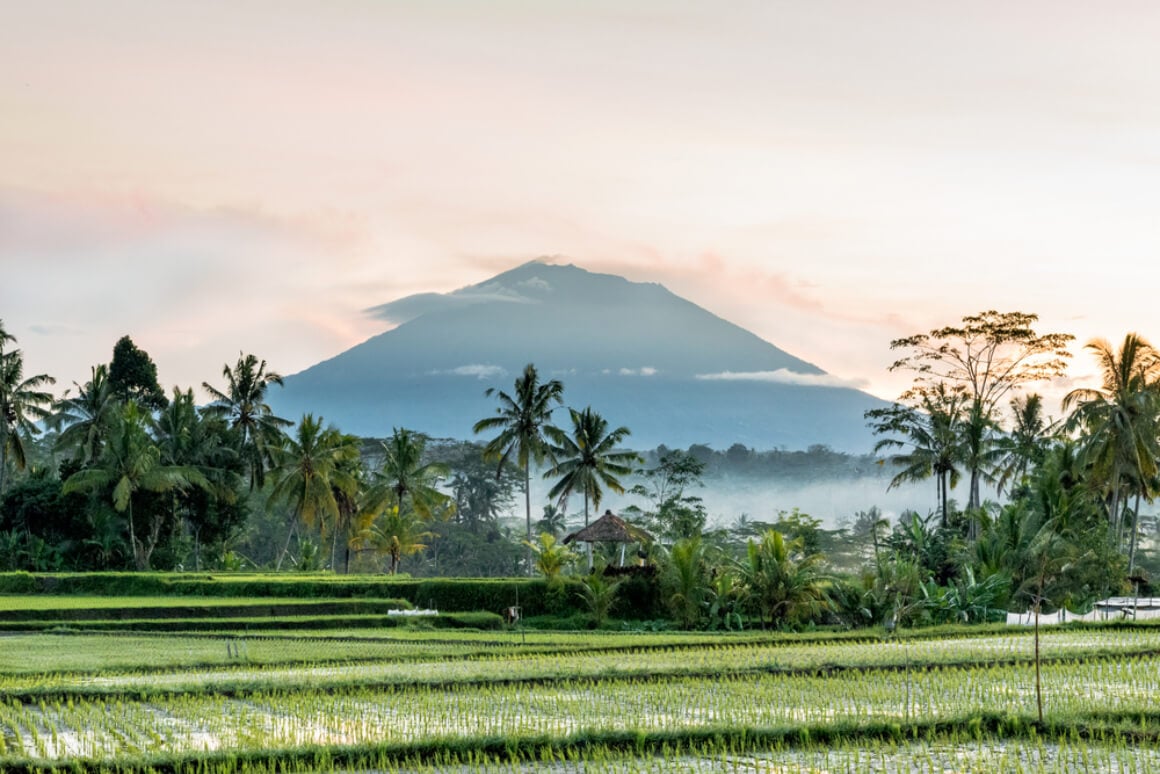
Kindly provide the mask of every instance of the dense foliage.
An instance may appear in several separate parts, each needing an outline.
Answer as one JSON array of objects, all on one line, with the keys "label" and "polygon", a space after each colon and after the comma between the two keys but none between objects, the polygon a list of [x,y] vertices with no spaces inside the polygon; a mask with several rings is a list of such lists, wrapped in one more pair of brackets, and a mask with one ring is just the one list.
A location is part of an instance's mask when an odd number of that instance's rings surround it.
[{"label": "dense foliage", "polygon": [[[591,408],[566,407],[564,383],[542,380],[530,363],[511,390],[485,393],[500,405],[469,430],[496,435],[481,443],[439,440],[400,426],[386,439],[357,439],[310,413],[294,421],[273,414],[268,393],[283,381],[262,359],[244,353],[221,370],[225,385],[202,384],[208,400],[201,404],[191,389],[159,390],[155,363],[127,337],[116,343],[110,363],[91,366],[91,379],[53,397],[49,375],[26,376],[15,338],[0,330],[0,570],[34,571],[267,569],[446,576],[542,576],[570,583],[535,608],[605,626],[610,616],[698,628],[904,625],[993,620],[1005,610],[1084,608],[1103,596],[1148,590],[1148,574],[1157,568],[1154,522],[1142,510],[1160,491],[1160,354],[1134,333],[1118,348],[1099,340],[1087,345],[1101,367],[1102,383],[1067,395],[1064,421],[1051,422],[1034,383],[1062,374],[1070,336],[1036,333],[1034,314],[985,312],[952,326],[897,340],[895,368],[914,372],[914,383],[893,406],[867,414],[884,456],[842,454],[820,446],[801,451],[662,447],[641,455],[623,447],[631,433]],[[932,481],[931,510],[885,516],[872,504],[831,529],[797,509],[721,526],[697,494],[706,479],[729,481],[745,476],[817,481],[879,476],[885,486]],[[564,538],[595,519],[604,490],[626,492],[635,502],[621,512],[633,531],[619,542],[576,543]],[[532,503],[532,476],[544,476],[548,500]],[[552,424],[556,407],[564,408],[569,427]],[[488,599],[493,613],[512,603]],[[965,483],[965,505],[954,498]]]}]

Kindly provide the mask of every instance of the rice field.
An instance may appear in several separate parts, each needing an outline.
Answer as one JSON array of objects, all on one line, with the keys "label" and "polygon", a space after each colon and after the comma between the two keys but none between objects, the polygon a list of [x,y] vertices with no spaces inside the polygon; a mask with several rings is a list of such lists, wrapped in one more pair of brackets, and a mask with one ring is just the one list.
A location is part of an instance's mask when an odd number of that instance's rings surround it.
[{"label": "rice field", "polygon": [[773,634],[485,632],[401,628],[278,635],[38,633],[0,636],[0,769],[7,771],[360,771],[569,772],[734,771],[743,772],[1150,771],[1160,766],[1160,626],[1055,628],[1042,634],[1045,723],[1038,724],[1031,633],[1022,629],[947,632],[886,638],[874,634],[796,637]]}]

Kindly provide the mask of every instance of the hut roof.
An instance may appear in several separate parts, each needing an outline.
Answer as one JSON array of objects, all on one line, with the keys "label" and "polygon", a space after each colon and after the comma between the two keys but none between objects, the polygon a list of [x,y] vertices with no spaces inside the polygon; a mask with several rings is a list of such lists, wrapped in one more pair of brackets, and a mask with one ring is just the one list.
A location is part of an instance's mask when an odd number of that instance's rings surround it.
[{"label": "hut roof", "polygon": [[629,524],[607,510],[604,515],[586,527],[565,537],[564,543],[578,542],[599,543],[605,542],[622,543],[651,542],[652,536],[644,530]]}]

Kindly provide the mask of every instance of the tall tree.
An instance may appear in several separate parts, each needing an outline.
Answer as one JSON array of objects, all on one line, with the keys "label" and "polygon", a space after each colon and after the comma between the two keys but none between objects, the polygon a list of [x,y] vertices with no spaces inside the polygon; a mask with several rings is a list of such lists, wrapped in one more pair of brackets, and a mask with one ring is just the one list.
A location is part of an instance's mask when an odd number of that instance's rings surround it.
[{"label": "tall tree", "polygon": [[108,374],[109,386],[113,395],[121,402],[135,402],[143,408],[151,411],[163,408],[167,403],[167,398],[158,381],[156,365],[145,351],[137,347],[127,334],[115,344]]},{"label": "tall tree", "polygon": [[138,530],[133,507],[135,496],[142,492],[164,493],[193,486],[209,487],[209,483],[199,471],[191,466],[166,464],[162,461],[160,449],[149,435],[147,421],[136,403],[130,402],[125,404],[115,423],[107,445],[100,459],[94,466],[77,471],[65,483],[64,492],[89,492],[110,489],[114,509],[127,515],[130,543],[137,569],[149,569],[151,556],[159,541],[163,524],[162,514],[155,510],[147,514],[146,531]]},{"label": "tall tree", "polygon": [[564,508],[557,504],[549,502],[543,506],[543,514],[541,519],[537,521],[536,526],[539,531],[543,533],[549,534],[557,538],[562,537],[567,528],[567,518]]},{"label": "tall tree", "polygon": [[194,568],[200,569],[202,544],[225,541],[244,519],[245,511],[239,504],[239,494],[244,488],[244,468],[229,436],[224,420],[198,412],[192,389],[182,390],[175,388],[167,406],[158,412],[152,421],[152,433],[159,450],[162,465],[191,467],[204,477],[207,486],[172,490],[167,496],[174,522],[183,524],[194,542]]},{"label": "tall tree", "polygon": [[8,348],[17,340],[12,335],[8,334],[0,319],[0,494],[4,491],[8,483],[9,467],[24,469],[27,461],[25,440],[39,434],[40,430],[36,422],[47,418],[53,397],[42,388],[56,383],[53,378],[44,374],[28,377],[24,376],[23,352],[19,349]]},{"label": "tall tree", "polygon": [[281,569],[299,522],[311,527],[337,522],[340,517],[338,500],[335,495],[335,490],[346,490],[354,486],[348,462],[359,454],[358,446],[351,442],[351,437],[343,434],[332,426],[324,426],[322,419],[306,413],[292,437],[287,438],[284,448],[278,453],[278,463],[271,471],[273,483],[268,502],[286,502],[292,507],[285,545],[277,560],[276,569]]},{"label": "tall tree", "polygon": [[413,512],[426,522],[448,514],[453,506],[452,498],[438,489],[439,482],[450,474],[446,464],[425,461],[426,440],[424,436],[404,428],[395,428],[391,437],[383,443],[383,458],[380,467],[374,474],[374,483],[366,496],[366,505],[369,510],[380,510],[389,505],[397,505],[403,512]]},{"label": "tall tree", "polygon": [[968,511],[980,506],[979,487],[981,480],[990,476],[990,466],[998,460],[989,430],[996,425],[998,404],[1010,393],[1029,384],[1064,375],[1070,353],[1066,346],[1075,338],[1069,334],[1054,333],[1040,334],[1033,327],[1039,318],[1034,313],[988,311],[962,318],[961,324],[940,328],[891,341],[891,349],[905,351],[890,367],[890,371],[905,370],[914,372],[913,386],[900,396],[900,402],[916,407],[934,389],[940,388],[965,395],[968,401],[961,430],[965,431],[963,463],[970,480]]},{"label": "tall tree", "polygon": [[999,449],[1002,457],[997,468],[997,485],[1000,493],[1023,481],[1030,471],[1044,460],[1047,449],[1047,445],[1057,430],[1057,424],[1044,416],[1042,396],[1034,393],[1023,396],[1015,396],[1010,402],[1013,422],[1011,431],[1000,438]]},{"label": "tall tree", "polygon": [[[627,427],[622,426],[610,431],[606,420],[588,406],[583,411],[569,410],[572,427],[571,435],[553,425],[545,430],[550,442],[549,453],[555,464],[545,474],[545,478],[555,478],[556,482],[549,492],[549,497],[565,501],[570,494],[578,492],[583,494],[585,526],[589,525],[589,503],[599,509],[605,487],[621,495],[626,490],[619,477],[631,475],[641,459],[637,453],[617,448],[630,433]],[[593,561],[590,542],[588,552],[589,570]]]},{"label": "tall tree", "polygon": [[887,408],[869,411],[865,414],[875,434],[890,434],[875,445],[875,452],[892,448],[904,450],[891,456],[890,461],[901,468],[891,481],[888,489],[907,483],[934,477],[941,522],[945,527],[949,517],[948,510],[949,490],[956,485],[960,474],[962,423],[964,407],[968,400],[963,391],[940,384],[918,395],[919,408],[896,403]]},{"label": "tall tree", "polygon": [[434,535],[424,527],[435,520],[448,518],[455,507],[452,498],[438,489],[438,483],[450,473],[445,464],[425,461],[426,438],[404,428],[395,428],[392,435],[383,445],[383,462],[374,475],[375,482],[366,494],[362,512],[359,539],[362,545],[390,555],[390,574],[396,573],[401,557],[425,548],[425,542]]},{"label": "tall tree", "polygon": [[1069,427],[1083,429],[1082,449],[1093,468],[1106,482],[1109,521],[1115,535],[1121,535],[1123,526],[1122,499],[1126,484],[1132,484],[1139,493],[1158,472],[1157,458],[1160,453],[1160,391],[1156,382],[1160,374],[1160,353],[1136,333],[1128,333],[1118,352],[1104,339],[1094,339],[1085,346],[1099,361],[1102,383],[1100,388],[1079,388],[1068,393],[1064,399],[1064,409],[1075,409],[1067,421]]},{"label": "tall tree", "polygon": [[222,372],[228,386],[223,390],[203,382],[203,387],[213,400],[205,409],[209,414],[223,418],[239,435],[239,445],[249,471],[251,489],[263,487],[266,470],[272,465],[274,452],[281,447],[284,437],[284,428],[290,427],[293,423],[274,414],[266,399],[270,385],[283,386],[283,377],[275,371],[267,371],[267,363],[251,354],[241,355],[232,369],[227,363]]},{"label": "tall tree", "polygon": [[499,434],[486,444],[484,451],[484,457],[498,462],[496,477],[501,476],[506,465],[514,458],[523,472],[526,520],[526,541],[531,542],[531,516],[530,467],[533,462],[537,465],[543,464],[548,447],[545,436],[554,408],[562,404],[563,384],[555,379],[541,383],[535,365],[528,363],[522,375],[515,380],[513,395],[489,387],[484,395],[497,397],[499,404],[495,415],[478,421],[472,428],[475,434],[499,430]]},{"label": "tall tree", "polygon": [[[707,511],[701,497],[687,493],[688,489],[703,486],[702,476],[707,464],[686,452],[677,450],[663,452],[655,466],[638,472],[641,482],[633,486],[630,492],[635,495],[646,498],[651,502],[641,516],[646,528],[664,539],[673,541],[702,534],[707,518]],[[727,454],[737,455],[736,449],[740,448],[748,456],[748,449],[736,443]]]},{"label": "tall tree", "polygon": [[1027,384],[1064,375],[1070,354],[1066,346],[1075,338],[1069,334],[1038,334],[1032,326],[1038,321],[1038,315],[1020,312],[999,312],[992,310],[962,318],[962,323],[891,341],[891,350],[908,350],[889,369],[914,371],[914,386],[902,396],[904,400],[916,391],[920,394],[928,388],[943,382],[963,391],[972,399],[980,402],[983,412],[989,415],[1008,393]]},{"label": "tall tree", "polygon": [[108,377],[108,367],[105,363],[91,367],[91,379],[83,385],[74,384],[77,394],[71,398],[67,394],[55,404],[53,414],[50,419],[51,426],[59,431],[56,445],[58,449],[72,450],[82,465],[87,465],[100,457],[116,415],[120,410],[120,404],[113,396]]}]

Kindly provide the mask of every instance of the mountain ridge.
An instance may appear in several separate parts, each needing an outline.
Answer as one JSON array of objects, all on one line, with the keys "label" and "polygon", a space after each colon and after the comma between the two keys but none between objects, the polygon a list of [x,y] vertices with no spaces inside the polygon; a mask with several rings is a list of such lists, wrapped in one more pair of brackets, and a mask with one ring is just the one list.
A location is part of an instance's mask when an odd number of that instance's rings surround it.
[{"label": "mountain ridge", "polygon": [[844,451],[866,452],[873,443],[861,414],[886,402],[846,386],[831,386],[836,380],[814,365],[654,283],[633,282],[619,276],[589,272],[577,266],[531,261],[447,294],[421,293],[373,307],[366,312],[397,326],[285,379],[284,389],[271,394],[271,404],[285,417],[309,410],[358,435],[385,435],[399,425],[440,437],[471,439],[470,426],[496,408],[483,394],[488,386],[508,390],[527,362],[535,363],[543,377],[563,380],[568,405],[591,405],[613,424],[631,427],[630,445],[645,448],[703,443],[716,447],[740,442],[753,448],[802,448],[819,443]]}]

